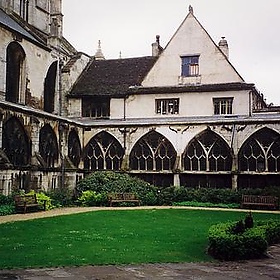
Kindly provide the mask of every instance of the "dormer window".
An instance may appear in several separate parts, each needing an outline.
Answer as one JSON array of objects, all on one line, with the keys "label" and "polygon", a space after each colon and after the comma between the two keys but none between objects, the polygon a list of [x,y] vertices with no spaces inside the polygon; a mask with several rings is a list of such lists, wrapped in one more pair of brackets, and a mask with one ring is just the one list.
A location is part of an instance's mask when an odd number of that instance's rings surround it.
[{"label": "dormer window", "polygon": [[182,64],[181,67],[181,76],[183,77],[187,77],[198,76],[199,74],[199,55],[195,55],[193,56],[182,56],[181,59]]}]

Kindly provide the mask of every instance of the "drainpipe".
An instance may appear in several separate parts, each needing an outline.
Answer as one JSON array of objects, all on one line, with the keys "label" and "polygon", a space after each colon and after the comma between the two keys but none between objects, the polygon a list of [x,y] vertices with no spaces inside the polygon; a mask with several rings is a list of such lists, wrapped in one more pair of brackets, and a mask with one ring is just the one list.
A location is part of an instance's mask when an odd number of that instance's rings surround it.
[{"label": "drainpipe", "polygon": [[252,114],[252,92],[250,89],[249,96],[249,115],[251,118]]}]

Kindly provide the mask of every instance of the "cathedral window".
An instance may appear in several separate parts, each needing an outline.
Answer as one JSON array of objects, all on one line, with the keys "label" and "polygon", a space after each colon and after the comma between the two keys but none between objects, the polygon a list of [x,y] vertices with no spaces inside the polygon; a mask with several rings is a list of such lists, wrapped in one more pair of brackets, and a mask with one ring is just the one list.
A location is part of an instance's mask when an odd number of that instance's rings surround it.
[{"label": "cathedral window", "polygon": [[19,167],[20,166],[25,166],[29,164],[30,158],[30,142],[24,129],[24,128],[17,118],[13,117],[4,123],[3,130],[3,149],[7,156],[12,165]]},{"label": "cathedral window", "polygon": [[155,104],[156,114],[178,114],[179,112],[179,98],[175,98],[171,99],[157,99],[155,100]]},{"label": "cathedral window", "polygon": [[24,66],[25,56],[24,50],[22,48],[17,42],[11,42],[7,48],[7,57],[6,80],[6,100],[12,102],[16,103],[20,102],[24,100],[23,96],[25,92]]},{"label": "cathedral window", "polygon": [[50,126],[51,125],[46,125],[40,130],[39,139],[39,150],[40,154],[45,162],[47,168],[48,167],[55,167],[55,163],[58,159],[58,147],[57,138],[53,130]]},{"label": "cathedral window", "polygon": [[154,131],[151,131],[140,139],[135,145],[132,150],[130,156],[130,168],[133,170],[152,170],[156,171],[169,170],[173,170],[177,154],[175,150],[169,140],[160,134]]},{"label": "cathedral window", "polygon": [[81,146],[78,134],[77,133],[75,130],[71,130],[68,137],[68,156],[71,161],[75,166],[76,167],[78,167],[80,162],[81,156]]},{"label": "cathedral window", "polygon": [[44,111],[51,113],[53,113],[54,109],[55,94],[56,88],[57,67],[57,62],[53,62],[51,66],[49,68],[45,79],[44,86]]},{"label": "cathedral window", "polygon": [[110,115],[110,99],[106,97],[84,97],[82,101],[82,115],[83,117],[102,118],[108,118]]},{"label": "cathedral window", "polygon": [[183,155],[183,165],[185,170],[192,171],[215,171],[213,172],[222,171],[231,171],[232,159],[230,150],[227,144],[217,135],[211,131],[206,131],[196,137],[192,140],[187,147]]},{"label": "cathedral window", "polygon": [[243,145],[239,153],[239,167],[240,171],[270,172],[280,172],[280,135],[272,130],[265,128],[254,133]]},{"label": "cathedral window", "polygon": [[29,15],[29,0],[20,0],[20,15],[24,20],[28,21]]},{"label": "cathedral window", "polygon": [[181,65],[181,76],[184,77],[198,76],[199,74],[199,56],[197,55],[193,56],[182,56],[181,59],[182,64]]},{"label": "cathedral window", "polygon": [[85,148],[84,155],[84,168],[90,170],[120,170],[123,158],[124,151],[119,142],[113,136],[106,132],[101,132],[92,138]]},{"label": "cathedral window", "polygon": [[232,114],[233,112],[233,107],[232,109],[233,103],[233,98],[213,98],[214,114],[215,115],[223,115]]}]

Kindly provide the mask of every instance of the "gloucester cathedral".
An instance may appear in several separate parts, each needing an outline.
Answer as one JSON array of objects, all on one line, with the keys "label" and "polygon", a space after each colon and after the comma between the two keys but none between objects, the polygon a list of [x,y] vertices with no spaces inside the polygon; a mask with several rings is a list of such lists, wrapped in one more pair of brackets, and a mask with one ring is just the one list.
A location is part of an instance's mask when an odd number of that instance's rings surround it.
[{"label": "gloucester cathedral", "polygon": [[131,174],[161,187],[176,185],[189,187],[230,188],[252,188],[268,186],[280,186],[280,107],[267,105],[263,96],[252,83],[246,83],[229,60],[229,46],[224,36],[218,43],[214,41],[197,19],[191,6],[181,24],[165,47],[160,46],[160,39],[157,35],[151,49],[151,56],[121,59],[105,59],[99,46],[95,55],[91,56],[77,51],[63,36],[62,0],[7,0],[0,3],[0,193],[8,194],[17,189],[51,190],[63,187],[74,188],[78,180],[97,170],[112,170]]}]

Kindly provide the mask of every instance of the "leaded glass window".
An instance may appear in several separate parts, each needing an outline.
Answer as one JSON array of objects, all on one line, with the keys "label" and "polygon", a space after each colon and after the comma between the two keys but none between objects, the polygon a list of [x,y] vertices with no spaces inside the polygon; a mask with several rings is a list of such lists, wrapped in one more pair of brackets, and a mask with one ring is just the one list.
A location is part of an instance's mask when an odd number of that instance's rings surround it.
[{"label": "leaded glass window", "polygon": [[89,170],[120,170],[124,154],[124,150],[118,141],[113,136],[106,132],[101,132],[92,138],[85,148],[84,157],[84,167]]},{"label": "leaded glass window", "polygon": [[12,117],[4,124],[3,129],[3,149],[7,156],[10,162],[15,166],[25,166],[29,164],[30,158],[30,142],[24,129],[24,128],[18,119],[14,117]]},{"label": "leaded glass window", "polygon": [[130,168],[133,170],[154,170],[158,171],[165,170],[173,170],[177,154],[174,148],[168,139],[163,136],[155,131],[151,131],[140,139],[135,145],[132,150],[130,156]]},{"label": "leaded glass window", "polygon": [[232,158],[230,150],[228,146],[224,140],[212,131],[206,131],[196,137],[190,142],[185,151],[183,155],[183,166],[185,170],[194,171],[230,171],[232,164]]},{"label": "leaded glass window", "polygon": [[58,147],[57,138],[53,130],[50,126],[51,125],[46,125],[40,130],[39,141],[39,150],[40,154],[45,162],[47,167],[55,167],[55,163],[58,159]]},{"label": "leaded glass window", "polygon": [[81,146],[78,134],[77,133],[75,130],[71,130],[68,137],[68,156],[73,164],[76,166],[74,167],[78,167],[80,162],[81,156]]},{"label": "leaded glass window", "polygon": [[244,144],[241,149],[239,153],[239,167],[240,171],[270,172],[280,172],[280,135],[272,130],[267,128],[264,128],[253,134]]}]

